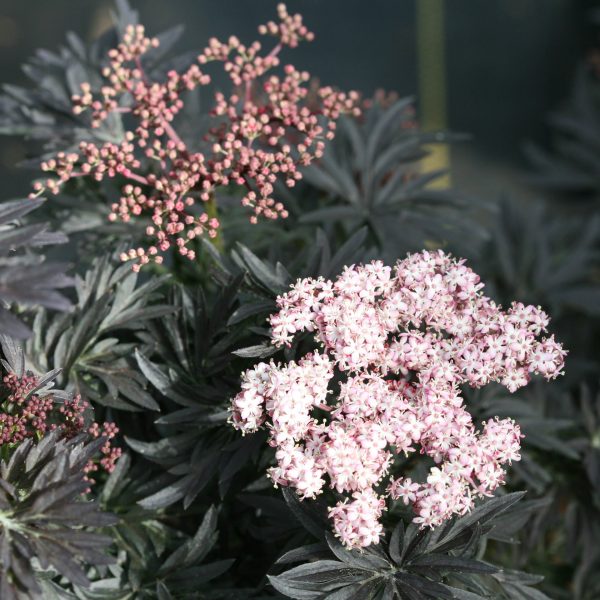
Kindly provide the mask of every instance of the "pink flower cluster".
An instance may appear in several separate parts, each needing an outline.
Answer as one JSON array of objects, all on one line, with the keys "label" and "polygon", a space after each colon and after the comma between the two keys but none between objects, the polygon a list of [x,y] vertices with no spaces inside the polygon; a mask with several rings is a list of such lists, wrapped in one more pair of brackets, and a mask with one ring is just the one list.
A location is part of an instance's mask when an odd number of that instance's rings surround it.
[{"label": "pink flower cluster", "polygon": [[30,393],[37,384],[37,378],[27,375],[20,378],[14,373],[9,373],[3,377],[4,391],[5,395],[4,408],[0,413],[0,445],[16,444],[29,437],[42,436],[50,427],[48,420],[53,408],[53,399],[48,396],[41,397]]},{"label": "pink flower cluster", "polygon": [[[504,481],[503,465],[520,459],[520,428],[510,419],[490,419],[478,431],[464,405],[460,385],[476,387],[498,381],[512,391],[526,384],[533,372],[552,380],[562,372],[565,352],[552,336],[540,338],[548,324],[548,316],[538,307],[514,303],[505,311],[483,294],[479,277],[463,263],[441,252],[412,254],[391,268],[379,262],[348,267],[334,282],[322,278],[300,280],[277,300],[280,311],[269,318],[275,345],[288,345],[299,332],[311,332],[322,348],[288,364],[262,363],[242,375],[242,390],[232,401],[232,425],[246,433],[265,425],[270,430],[270,443],[276,450],[277,465],[269,473],[275,484],[293,486],[303,498],[320,495],[327,486],[348,497],[329,510],[336,533],[349,548],[377,543],[382,531],[380,520],[387,496],[414,506],[415,522],[432,527],[471,509],[475,497],[489,495]],[[396,454],[418,452],[432,458],[435,463],[424,482],[390,475]]]},{"label": "pink flower cluster", "polygon": [[[162,263],[161,253],[173,247],[182,255],[195,259],[189,241],[205,233],[214,238],[220,225],[216,217],[197,205],[212,201],[218,188],[234,185],[244,188],[242,204],[252,209],[252,223],[261,215],[269,219],[285,218],[288,214],[284,205],[274,197],[274,185],[278,179],[291,188],[302,177],[299,169],[322,155],[326,138],[333,138],[337,120],[342,112],[358,113],[358,94],[338,92],[329,87],[318,88],[312,98],[306,85],[310,75],[286,64],[282,76],[268,73],[280,64],[279,55],[284,46],[295,47],[302,40],[312,40],[314,35],[303,25],[301,15],[289,15],[284,5],[278,5],[280,23],[271,22],[258,28],[261,34],[275,36],[278,43],[267,53],[262,55],[259,41],[245,47],[235,36],[223,43],[213,38],[196,63],[182,73],[170,71],[164,81],[151,81],[143,66],[143,55],[160,45],[158,39],[147,38],[143,26],[129,26],[121,44],[109,53],[109,66],[104,69],[105,85],[95,94],[89,84],[83,84],[81,94],[73,97],[75,114],[90,110],[92,127],[97,127],[113,113],[130,113],[137,124],[134,130],[126,131],[121,142],[81,142],[79,152],[61,153],[42,164],[42,169],[56,175],[35,183],[33,196],[47,191],[58,193],[62,185],[73,178],[89,176],[98,181],[117,176],[125,181],[119,201],[113,204],[109,219],[127,221],[142,214],[149,214],[152,222],[145,231],[154,241],[148,248],[132,249],[121,256],[122,260],[134,260],[136,268],[151,261]],[[173,128],[174,119],[184,106],[183,93],[210,83],[210,76],[200,69],[215,61],[222,62],[234,86],[231,94],[216,93],[212,114],[219,122],[205,137],[212,149],[207,154],[192,150]],[[154,167],[146,168],[148,160]]]},{"label": "pink flower cluster", "polygon": [[[48,431],[60,429],[64,438],[71,438],[83,432],[87,432],[94,438],[104,436],[106,440],[101,449],[100,466],[110,474],[122,452],[120,448],[114,447],[111,441],[119,431],[114,423],[106,422],[101,426],[94,421],[89,427],[85,424],[90,420],[85,418],[85,413],[89,406],[88,402],[84,401],[78,395],[61,403],[56,403],[52,394],[38,395],[35,391],[40,381],[35,375],[27,374],[20,377],[14,373],[8,373],[3,377],[2,406],[0,413],[0,446],[18,444],[27,438],[39,439]],[[86,474],[97,470],[96,464],[91,460],[86,468]]]}]

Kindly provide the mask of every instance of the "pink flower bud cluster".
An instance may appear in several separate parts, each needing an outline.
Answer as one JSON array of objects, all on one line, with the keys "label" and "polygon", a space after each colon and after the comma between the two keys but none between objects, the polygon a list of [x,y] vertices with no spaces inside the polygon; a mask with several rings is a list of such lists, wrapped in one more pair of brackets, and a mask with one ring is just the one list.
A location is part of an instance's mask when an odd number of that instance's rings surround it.
[{"label": "pink flower bud cluster", "polygon": [[3,376],[4,397],[3,409],[0,413],[0,444],[3,446],[7,444],[17,444],[29,437],[43,436],[50,427],[49,418],[53,408],[52,398],[47,396],[43,397],[31,393],[37,383],[37,378],[27,374],[21,378],[12,373]]},{"label": "pink flower bud cluster", "polygon": [[[135,121],[134,129],[125,132],[122,143],[81,142],[78,153],[61,153],[42,164],[42,169],[55,175],[34,185],[34,196],[47,191],[57,194],[64,183],[76,177],[93,177],[96,181],[117,177],[126,180],[119,202],[113,203],[109,219],[126,221],[146,213],[152,219],[145,232],[153,240],[148,248],[138,248],[122,254],[121,259],[135,261],[135,269],[151,261],[162,263],[162,253],[172,248],[190,259],[196,258],[189,241],[204,234],[214,238],[220,225],[217,218],[210,216],[198,205],[213,200],[219,188],[235,185],[244,188],[242,204],[252,210],[252,223],[260,216],[270,219],[285,218],[288,214],[284,204],[275,198],[274,186],[279,179],[290,188],[302,177],[299,168],[323,155],[325,140],[334,137],[336,121],[342,113],[358,114],[358,94],[338,92],[329,87],[317,88],[316,101],[307,98],[309,74],[286,64],[282,76],[268,73],[280,64],[279,54],[284,46],[296,47],[300,41],[314,39],[298,15],[289,15],[284,5],[278,7],[280,23],[271,22],[259,28],[260,33],[274,35],[278,41],[271,51],[262,55],[260,41],[247,46],[234,37],[223,43],[213,38],[195,63],[183,73],[169,71],[164,81],[151,81],[143,66],[143,55],[160,45],[158,39],[147,38],[143,26],[129,26],[120,45],[109,52],[109,65],[102,71],[107,82],[96,92],[86,83],[81,86],[81,94],[73,96],[74,112],[91,111],[91,127],[98,127],[113,113],[130,113]],[[232,94],[216,93],[212,116],[220,123],[208,131],[204,139],[211,148],[206,154],[191,150],[174,129],[174,119],[184,106],[183,92],[211,83],[210,76],[202,70],[210,62],[221,62],[233,85]],[[150,161],[152,168],[144,167]]]},{"label": "pink flower bud cluster", "polygon": [[[48,431],[60,429],[65,438],[71,438],[85,431],[96,438],[101,435],[107,438],[101,450],[102,456],[100,464],[104,470],[111,473],[122,452],[120,448],[114,447],[111,441],[119,431],[114,423],[105,422],[102,426],[95,422],[88,426],[85,413],[90,405],[78,395],[61,403],[56,403],[52,394],[39,395],[34,392],[40,381],[35,375],[27,374],[20,377],[13,373],[8,373],[3,378],[2,409],[0,413],[0,446],[8,445],[13,446],[28,438],[40,439]],[[89,473],[97,470],[95,463],[90,461],[85,470]]]},{"label": "pink flower bud cluster", "polygon": [[[110,474],[114,469],[117,461],[122,454],[122,449],[113,446],[111,440],[118,434],[119,429],[114,422],[104,422],[102,426],[95,422],[86,430],[93,438],[104,437],[106,440],[101,448],[102,457],[99,462],[101,467]],[[97,466],[91,462],[88,466],[88,472],[97,470]]]},{"label": "pink flower bud cluster", "polygon": [[[503,465],[520,459],[520,427],[511,419],[490,419],[477,429],[461,398],[461,386],[479,387],[496,381],[513,391],[526,384],[533,372],[552,380],[562,372],[565,352],[552,336],[542,337],[550,320],[540,308],[515,302],[505,311],[482,293],[479,277],[463,263],[440,251],[409,255],[392,269],[380,262],[346,268],[334,282],[322,278],[299,280],[277,300],[280,311],[269,318],[275,345],[289,345],[299,332],[311,332],[322,348],[288,364],[262,363],[242,374],[242,391],[232,400],[232,425],[246,433],[266,425],[278,464],[268,472],[274,483],[294,487],[302,498],[316,497],[328,486],[347,497],[329,510],[335,532],[348,547],[361,547],[377,542],[382,531],[380,520],[387,496],[412,505],[417,524],[433,527],[472,508],[475,497],[490,495],[504,480]],[[395,455],[418,452],[434,460],[425,482],[392,475]]]}]

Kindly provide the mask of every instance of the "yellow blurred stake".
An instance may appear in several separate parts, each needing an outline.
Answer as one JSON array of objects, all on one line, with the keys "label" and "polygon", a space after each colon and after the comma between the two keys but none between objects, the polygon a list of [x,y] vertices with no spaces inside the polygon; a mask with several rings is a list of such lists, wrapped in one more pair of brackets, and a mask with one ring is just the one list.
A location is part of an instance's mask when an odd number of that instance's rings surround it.
[{"label": "yellow blurred stake", "polygon": [[[420,123],[421,129],[428,132],[432,131],[443,130],[447,129],[446,96],[445,45],[444,26],[444,0],[416,0],[417,6],[417,46],[418,60]],[[450,165],[450,152],[448,144],[430,144],[426,148],[431,153],[421,161],[421,168],[423,173],[441,169],[448,169]],[[451,184],[450,175],[448,174],[431,182],[428,187],[436,189],[448,188]]]}]

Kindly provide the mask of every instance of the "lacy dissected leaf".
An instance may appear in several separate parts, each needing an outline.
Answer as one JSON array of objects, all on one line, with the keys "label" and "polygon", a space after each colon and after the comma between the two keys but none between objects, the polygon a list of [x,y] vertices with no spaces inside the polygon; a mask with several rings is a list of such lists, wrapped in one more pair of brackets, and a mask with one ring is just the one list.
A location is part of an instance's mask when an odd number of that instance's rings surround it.
[{"label": "lacy dissected leaf", "polygon": [[25,225],[19,220],[42,204],[42,200],[22,199],[0,203],[0,333],[21,339],[30,336],[30,330],[20,319],[7,309],[12,305],[27,307],[42,306],[61,311],[70,308],[70,302],[59,290],[72,285],[72,279],[64,274],[67,264],[45,261],[43,256],[32,252],[34,248],[67,241],[64,235],[49,232],[47,224],[41,223]]},{"label": "lacy dissected leaf", "polygon": [[[538,577],[516,572],[507,573],[480,558],[479,554],[484,540],[505,524],[502,517],[509,517],[523,494],[518,493],[492,498],[482,503],[465,516],[456,519],[437,529],[420,529],[412,523],[405,529],[402,521],[394,528],[388,541],[360,550],[349,550],[329,533],[325,533],[326,544],[313,544],[288,552],[278,560],[277,564],[303,563],[278,575],[269,575],[269,581],[278,592],[289,598],[325,600],[377,598],[383,600],[461,599],[468,600],[491,598],[517,598],[517,591],[531,598],[548,599],[545,595],[530,586],[542,580]],[[287,495],[288,502],[298,503],[293,494]],[[307,516],[298,515],[300,522],[306,522]],[[299,506],[294,512],[307,510]]]},{"label": "lacy dissected leaf", "polygon": [[494,225],[491,230],[491,238],[482,256],[481,261],[485,271],[490,273],[490,288],[500,301],[516,297],[521,301],[544,305],[557,319],[564,311],[571,310],[581,311],[590,315],[597,315],[600,304],[600,288],[594,277],[594,270],[597,264],[600,223],[596,218],[589,219],[554,217],[547,212],[542,204],[531,202],[519,204],[516,200],[506,200],[500,203]]},{"label": "lacy dissected leaf", "polygon": [[163,284],[166,278],[154,278],[138,285],[138,277],[127,264],[115,267],[109,257],[105,256],[94,261],[91,269],[82,277],[76,277],[77,302],[70,314],[62,315],[40,311],[33,324],[34,335],[26,345],[27,362],[35,371],[44,372],[57,367],[63,368],[58,383],[67,390],[80,394],[86,399],[108,406],[125,410],[158,410],[158,405],[147,391],[145,378],[134,366],[133,358],[134,350],[141,344],[138,335],[148,321],[169,314],[174,308],[161,302],[157,291]]},{"label": "lacy dissected leaf", "polygon": [[0,503],[1,507],[0,544],[1,548],[0,595],[8,600],[26,598],[48,598],[40,586],[38,572],[52,569],[72,583],[85,588],[89,583],[84,565],[107,565],[113,561],[103,552],[111,539],[92,530],[110,525],[116,521],[112,515],[100,512],[97,503],[81,498],[90,484],[85,478],[85,468],[91,458],[98,452],[105,440],[99,439],[91,442],[84,436],[68,440],[60,439],[60,432],[49,433],[37,444],[30,440],[24,441],[14,452],[9,460],[0,465]]},{"label": "lacy dissected leaf", "polygon": [[170,528],[163,526],[160,537],[157,533],[155,539],[161,538],[161,543],[146,546],[142,555],[135,553],[142,543],[133,536],[122,541],[125,548],[129,542],[135,544],[133,549],[128,548],[127,554],[119,554],[117,566],[112,566],[106,576],[96,578],[88,588],[77,588],[77,597],[92,600],[124,600],[132,598],[141,599],[199,598],[214,599],[232,597],[232,591],[214,581],[229,569],[234,561],[230,559],[220,560],[205,560],[217,541],[217,511],[212,506],[204,516],[200,525],[193,536],[187,536]]},{"label": "lacy dissected leaf", "polygon": [[229,278],[241,272],[244,276],[244,290],[248,291],[255,299],[251,302],[243,302],[229,322],[233,324],[252,315],[264,313],[266,317],[275,307],[275,298],[287,290],[292,282],[299,277],[332,277],[341,273],[346,265],[361,262],[373,251],[365,245],[368,233],[367,227],[363,227],[347,237],[341,244],[334,244],[323,230],[317,229],[315,235],[309,239],[303,249],[295,254],[285,266],[282,262],[260,257],[240,242],[231,253],[231,258],[221,255],[214,255],[215,260],[220,269]]},{"label": "lacy dissected leaf", "polygon": [[465,210],[468,206],[457,193],[449,190],[431,189],[428,185],[444,175],[445,171],[421,172],[420,162],[428,153],[427,144],[446,143],[457,137],[443,132],[423,133],[416,128],[411,98],[404,98],[387,107],[377,101],[359,118],[344,117],[340,124],[338,134],[319,163],[305,168],[305,179],[315,188],[331,199],[322,207],[301,217],[301,222],[309,223],[338,222],[352,227],[367,225],[382,252],[395,258],[408,250],[418,249],[431,242],[441,245],[452,242],[454,246],[465,247],[464,232],[468,226],[470,244],[476,246],[483,238],[483,230],[467,217]]},{"label": "lacy dissected leaf", "polygon": [[170,505],[182,499],[186,508],[217,474],[222,495],[228,489],[237,473],[257,455],[261,444],[253,437],[240,440],[224,425],[228,418],[227,401],[234,392],[239,371],[232,360],[231,352],[249,332],[243,325],[227,326],[238,304],[238,294],[241,277],[236,277],[208,303],[200,288],[191,293],[181,288],[175,288],[172,300],[177,309],[175,313],[149,325],[144,336],[151,351],[147,354],[140,352],[136,354],[138,367],[164,402],[163,415],[156,422],[161,439],[154,442],[128,439],[129,445],[147,459],[158,464],[172,475],[172,482],[141,501],[142,507],[155,509]]},{"label": "lacy dissected leaf", "polygon": [[136,503],[148,494],[159,490],[167,483],[165,476],[157,476],[156,472],[144,461],[132,459],[131,455],[125,454],[118,462],[115,468],[103,485],[98,499],[102,507],[116,516],[118,520],[111,532],[115,546],[127,555],[127,561],[146,567],[147,557],[162,554],[165,550],[170,537],[174,532],[161,521],[161,515],[155,511],[147,511]]},{"label": "lacy dissected leaf", "polygon": [[597,74],[589,66],[581,65],[577,70],[570,99],[565,109],[550,116],[549,123],[553,133],[553,144],[547,149],[529,143],[525,149],[536,173],[528,178],[542,189],[568,196],[570,200],[574,198],[597,200],[599,196],[600,148],[600,87]]},{"label": "lacy dissected leaf", "polygon": [[600,561],[600,551],[597,541],[600,531],[600,448],[598,442],[600,427],[600,396],[597,392],[597,386],[582,385],[578,393],[572,397],[566,407],[571,409],[576,426],[569,438],[570,445],[578,453],[578,460],[554,467],[551,482],[552,503],[536,521],[536,526],[524,540],[524,551],[543,555],[550,532],[561,532],[557,538],[560,560],[573,568],[573,598],[580,600],[592,599],[600,587],[599,569]]}]

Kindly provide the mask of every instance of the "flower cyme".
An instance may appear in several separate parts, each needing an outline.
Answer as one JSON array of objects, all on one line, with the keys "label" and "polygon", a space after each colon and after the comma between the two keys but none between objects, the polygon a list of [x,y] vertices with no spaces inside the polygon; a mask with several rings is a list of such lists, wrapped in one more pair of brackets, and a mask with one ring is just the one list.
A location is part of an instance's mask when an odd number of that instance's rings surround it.
[{"label": "flower cyme", "polygon": [[[348,496],[329,511],[336,533],[349,548],[376,544],[383,529],[379,522],[387,497],[413,505],[415,523],[432,527],[470,510],[476,497],[491,495],[504,481],[504,466],[520,459],[520,427],[511,419],[491,419],[477,428],[464,404],[460,386],[480,387],[496,381],[513,391],[526,384],[534,373],[551,380],[561,374],[566,353],[553,337],[542,337],[550,320],[541,308],[514,303],[505,311],[482,293],[483,283],[464,262],[444,253],[426,251],[406,257],[392,269],[379,262],[347,267],[335,281],[301,279],[276,301],[280,311],[270,317],[273,341],[278,346],[290,345],[296,334],[311,334],[322,350],[307,354],[297,363],[262,363],[242,374],[242,391],[232,400],[232,424],[247,433],[264,424],[269,429],[269,443],[276,448],[276,465],[269,473],[275,484],[293,486],[304,499],[322,493],[326,486]],[[424,482],[389,475],[396,455],[418,452],[428,456],[435,462]]]},{"label": "flower cyme", "polygon": [[[310,41],[315,37],[303,24],[301,15],[290,15],[282,3],[278,8],[279,23],[270,22],[259,27],[259,34],[274,36],[277,41],[270,51],[263,52],[259,41],[246,45],[233,35],[225,42],[212,38],[195,63],[182,72],[171,70],[156,80],[144,65],[152,63],[152,51],[160,45],[159,38],[149,38],[141,25],[129,25],[120,44],[109,52],[102,85],[96,90],[88,83],[81,84],[81,93],[72,97],[75,114],[90,112],[91,128],[96,128],[109,118],[129,118],[121,123],[125,129],[121,141],[82,141],[77,152],[62,152],[42,163],[42,169],[50,174],[46,180],[35,182],[33,196],[38,196],[46,190],[57,195],[64,184],[76,178],[90,177],[99,182],[109,178],[118,178],[122,182],[120,198],[111,205],[109,220],[128,222],[145,214],[150,220],[145,231],[151,242],[147,247],[133,248],[121,255],[123,261],[133,261],[135,271],[148,262],[162,263],[164,252],[171,249],[192,260],[196,257],[191,241],[200,236],[216,237],[220,224],[213,205],[204,210],[201,205],[214,202],[217,192],[235,185],[243,190],[241,204],[251,210],[250,220],[287,218],[289,212],[275,194],[275,184],[279,181],[290,189],[302,178],[301,169],[323,155],[326,140],[334,138],[337,121],[342,113],[359,114],[357,92],[337,92],[330,87],[309,88],[310,75],[290,65],[283,66],[283,73],[275,74],[283,47],[295,48],[301,40]],[[201,140],[186,140],[177,131],[176,117],[183,111],[187,92],[210,84],[212,78],[205,71],[213,63],[221,63],[232,84],[231,93],[215,92],[212,112],[213,123]]]}]

